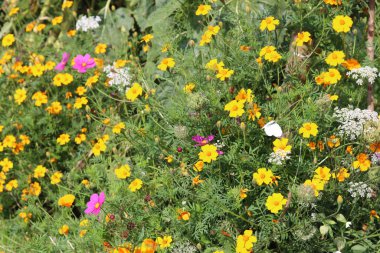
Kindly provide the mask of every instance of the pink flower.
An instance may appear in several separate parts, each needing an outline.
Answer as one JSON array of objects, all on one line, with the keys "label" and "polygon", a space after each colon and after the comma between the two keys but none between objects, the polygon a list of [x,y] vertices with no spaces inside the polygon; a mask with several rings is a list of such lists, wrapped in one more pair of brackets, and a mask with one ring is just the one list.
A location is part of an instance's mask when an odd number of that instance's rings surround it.
[{"label": "pink flower", "polygon": [[87,209],[84,212],[87,214],[91,214],[98,215],[105,200],[105,193],[103,192],[102,191],[99,195],[95,193],[91,195],[90,200],[86,205],[87,205]]},{"label": "pink flower", "polygon": [[93,58],[88,54],[84,55],[77,55],[74,59],[74,64],[73,68],[77,70],[80,73],[84,73],[88,70],[87,69],[93,68],[97,65],[96,64]]},{"label": "pink flower", "polygon": [[64,52],[62,56],[62,60],[61,61],[55,68],[55,70],[59,71],[63,71],[69,59],[70,55],[69,53],[65,52]]}]

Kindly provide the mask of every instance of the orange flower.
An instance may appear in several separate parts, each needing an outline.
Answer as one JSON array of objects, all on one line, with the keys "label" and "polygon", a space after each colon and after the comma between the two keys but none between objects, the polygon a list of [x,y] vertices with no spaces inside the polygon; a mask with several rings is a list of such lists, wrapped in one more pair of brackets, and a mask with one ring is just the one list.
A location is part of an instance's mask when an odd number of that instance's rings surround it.
[{"label": "orange flower", "polygon": [[359,168],[361,172],[367,171],[371,165],[371,164],[370,160],[366,159],[369,157],[364,153],[360,153],[357,157],[357,159],[358,160],[354,161],[353,165],[355,169]]}]

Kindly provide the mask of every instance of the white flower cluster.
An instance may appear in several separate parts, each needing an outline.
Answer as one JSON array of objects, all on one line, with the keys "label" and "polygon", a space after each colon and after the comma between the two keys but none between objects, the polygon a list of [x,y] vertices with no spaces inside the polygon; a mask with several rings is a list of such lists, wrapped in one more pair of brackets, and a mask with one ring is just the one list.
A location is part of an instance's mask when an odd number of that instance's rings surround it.
[{"label": "white flower cluster", "polygon": [[106,74],[108,79],[109,79],[108,84],[111,86],[116,86],[119,91],[121,92],[125,92],[128,87],[131,83],[131,77],[129,72],[129,68],[117,68],[111,65],[107,65],[103,70]]},{"label": "white flower cluster", "polygon": [[282,150],[280,149],[275,152],[272,152],[268,160],[269,163],[277,165],[282,165],[284,161],[289,160],[290,158],[289,154],[291,153],[288,151]]},{"label": "white flower cluster", "polygon": [[371,158],[371,163],[374,165],[380,165],[380,152],[377,152],[373,154]]},{"label": "white flower cluster", "polygon": [[374,83],[376,78],[378,75],[378,69],[367,66],[352,70],[348,72],[347,73],[348,76],[356,80],[356,83],[359,85],[363,85],[365,79],[366,80],[372,84]]},{"label": "white flower cluster", "polygon": [[338,136],[339,135],[341,136],[346,135],[350,140],[354,140],[363,133],[364,129],[364,124],[369,121],[373,121],[375,122],[379,121],[378,113],[370,110],[362,110],[358,108],[355,109],[351,106],[347,108],[338,109],[340,108],[335,108],[333,116],[340,123]]},{"label": "white flower cluster", "polygon": [[373,189],[369,187],[366,183],[362,182],[355,183],[351,182],[349,183],[349,187],[348,191],[353,198],[360,196],[360,197],[365,198],[363,197],[370,198],[371,198],[373,194]]},{"label": "white flower cluster", "polygon": [[186,242],[184,243],[175,245],[172,250],[171,252],[176,253],[193,253],[198,252],[197,248],[189,243],[190,242]]},{"label": "white flower cluster", "polygon": [[102,19],[98,16],[91,16],[89,17],[85,16],[81,16],[78,20],[76,24],[76,30],[78,31],[83,30],[81,31],[87,32],[88,30],[92,30],[97,28],[99,27],[99,23],[101,20]]}]

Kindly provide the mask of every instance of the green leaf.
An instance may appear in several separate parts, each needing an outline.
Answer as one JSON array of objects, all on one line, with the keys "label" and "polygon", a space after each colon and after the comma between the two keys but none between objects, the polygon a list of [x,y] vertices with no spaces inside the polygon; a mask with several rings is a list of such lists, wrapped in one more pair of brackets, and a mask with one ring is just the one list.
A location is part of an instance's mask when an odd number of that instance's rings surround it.
[{"label": "green leaf", "polygon": [[351,248],[351,249],[353,253],[358,253],[365,252],[367,251],[367,247],[363,246],[363,245],[358,244],[352,247]]}]

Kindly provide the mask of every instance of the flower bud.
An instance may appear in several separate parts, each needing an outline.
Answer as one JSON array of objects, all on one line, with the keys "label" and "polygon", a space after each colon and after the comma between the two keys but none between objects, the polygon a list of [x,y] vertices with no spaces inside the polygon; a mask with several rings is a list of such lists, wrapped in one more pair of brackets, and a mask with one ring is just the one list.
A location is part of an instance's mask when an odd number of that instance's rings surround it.
[{"label": "flower bud", "polygon": [[338,205],[340,206],[341,205],[343,201],[343,197],[340,195],[338,195],[337,200]]}]

